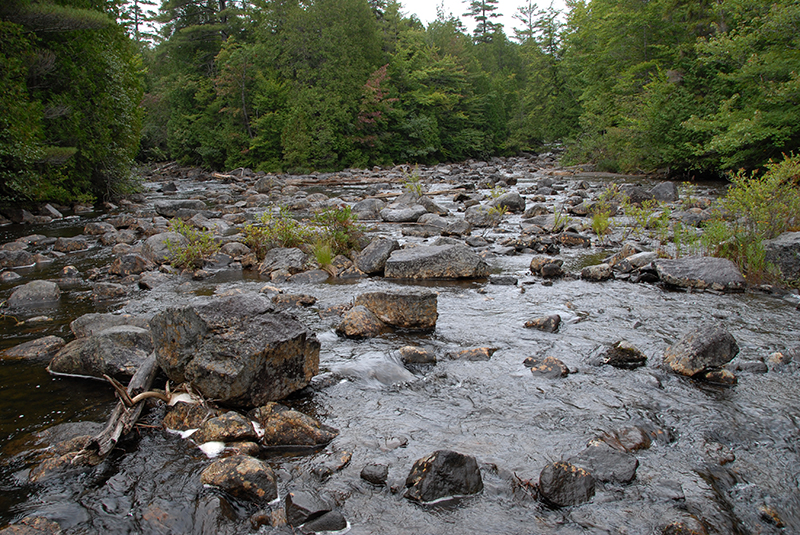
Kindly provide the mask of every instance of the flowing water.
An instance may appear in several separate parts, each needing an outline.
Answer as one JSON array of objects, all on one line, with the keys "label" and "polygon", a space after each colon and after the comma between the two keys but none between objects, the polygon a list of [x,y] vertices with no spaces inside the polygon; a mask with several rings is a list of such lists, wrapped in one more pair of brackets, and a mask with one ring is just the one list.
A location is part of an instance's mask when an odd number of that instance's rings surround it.
[{"label": "flowing water", "polygon": [[[307,293],[318,298],[313,308],[294,310],[322,342],[320,377],[286,403],[340,430],[337,439],[322,452],[265,456],[276,471],[280,495],[299,489],[315,489],[333,502],[349,521],[351,534],[499,534],[656,533],[666,524],[692,515],[703,519],[711,533],[800,533],[800,376],[795,363],[773,368],[767,373],[738,372],[739,383],[731,388],[703,384],[666,372],[661,365],[663,351],[689,329],[703,323],[721,323],[734,335],[741,349],[738,360],[763,359],[777,350],[789,355],[800,346],[800,313],[787,301],[759,293],[730,294],[670,292],[658,286],[615,281],[596,283],[562,279],[547,287],[528,273],[529,255],[491,257],[494,272],[519,277],[517,286],[492,285],[486,281],[409,284],[374,278],[348,283],[282,286],[287,293]],[[36,486],[26,482],[42,431],[74,433],[72,422],[103,422],[115,403],[111,390],[100,382],[48,376],[41,363],[0,360],[0,526],[32,515],[58,521],[65,533],[245,533],[254,531],[248,519],[255,509],[201,485],[198,475],[211,461],[189,441],[158,428],[159,408],[151,412],[132,438],[95,469],[63,473]],[[556,511],[537,502],[531,487],[545,464],[577,455],[594,437],[633,426],[651,430],[657,438],[649,448],[635,452],[640,467],[632,484],[601,486],[590,503]],[[337,318],[318,313],[367,291],[437,292],[439,317],[435,331],[426,335],[399,333],[366,340],[345,340],[334,333]],[[433,505],[419,506],[402,498],[403,483],[414,461],[438,449],[450,449],[477,457],[486,488],[478,495]],[[180,281],[112,303],[101,304],[101,309],[148,315],[200,295],[259,290],[266,282],[229,270],[204,281]],[[65,297],[58,309],[41,311],[54,322],[18,326],[15,319],[4,317],[2,336],[5,347],[50,333],[68,337],[68,321],[95,307],[91,299],[78,293]],[[647,354],[647,365],[631,371],[591,364],[593,356],[623,338]],[[564,379],[534,377],[522,361],[529,356],[554,356],[573,372]],[[395,351],[406,344],[431,348],[438,357],[438,364],[405,369]],[[388,486],[376,487],[359,478],[360,469],[373,462],[389,466]],[[552,334],[524,328],[526,320],[551,314],[562,315],[561,330]],[[498,348],[489,361],[451,360],[447,354],[472,347]],[[574,270],[601,251],[564,249],[566,266]],[[319,473],[345,451],[353,456],[339,471]],[[108,262],[101,251],[86,253],[86,264]],[[261,533],[292,533],[291,528],[261,526]],[[780,529],[764,511],[775,511],[786,528]]]}]

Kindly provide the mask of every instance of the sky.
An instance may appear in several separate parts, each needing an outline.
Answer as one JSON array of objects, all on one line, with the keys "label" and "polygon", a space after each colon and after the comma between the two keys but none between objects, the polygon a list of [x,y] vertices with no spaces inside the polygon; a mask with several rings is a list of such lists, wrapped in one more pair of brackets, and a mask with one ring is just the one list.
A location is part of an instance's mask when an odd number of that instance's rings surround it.
[{"label": "sky", "polygon": [[[415,14],[426,25],[435,19],[438,6],[443,5],[445,14],[452,14],[460,18],[470,31],[475,27],[471,18],[462,16],[468,9],[468,2],[460,0],[399,0],[404,8],[403,12],[408,15]],[[527,4],[529,0],[499,0],[497,12],[501,14],[495,21],[503,24],[505,34],[510,37],[514,35],[513,27],[521,27],[521,23],[512,17],[519,7]],[[541,8],[546,8],[550,6],[550,0],[531,0]],[[553,7],[565,11],[564,0],[553,0]]]}]

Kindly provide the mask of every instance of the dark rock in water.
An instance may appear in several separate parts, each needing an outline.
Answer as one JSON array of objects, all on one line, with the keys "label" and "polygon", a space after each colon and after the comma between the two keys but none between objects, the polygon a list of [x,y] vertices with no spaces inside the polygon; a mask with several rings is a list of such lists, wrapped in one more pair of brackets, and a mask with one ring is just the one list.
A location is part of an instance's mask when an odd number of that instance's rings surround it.
[{"label": "dark rock in water", "polygon": [[110,328],[125,325],[133,326],[145,329],[149,329],[149,323],[147,318],[140,316],[136,316],[125,314],[110,314],[90,313],[79,317],[70,323],[70,329],[76,338],[84,338],[100,332]]},{"label": "dark rock in water", "polygon": [[333,532],[343,530],[347,527],[348,523],[345,517],[338,511],[333,510],[325,513],[315,518],[308,520],[303,524],[302,529],[303,533]]},{"label": "dark rock in water", "polygon": [[54,251],[66,253],[79,251],[88,249],[89,245],[88,241],[83,236],[70,237],[72,238],[63,237],[59,237],[56,241],[53,247]]},{"label": "dark rock in water", "polygon": [[437,295],[433,293],[419,294],[395,294],[380,292],[372,292],[359,295],[353,303],[357,306],[363,306],[370,310],[373,314],[385,324],[402,329],[427,331],[435,328],[438,316],[437,305]]},{"label": "dark rock in water", "polygon": [[683,514],[681,518],[670,522],[662,527],[659,533],[662,535],[708,535],[708,531],[704,523],[699,519],[688,514]]},{"label": "dark rock in water", "polygon": [[523,365],[531,369],[532,375],[553,379],[565,377],[570,373],[568,368],[563,362],[556,358],[552,357],[539,358],[535,357],[528,357],[523,361]]},{"label": "dark rock in water", "polygon": [[42,338],[21,344],[6,350],[2,353],[2,359],[19,359],[42,360],[50,361],[54,356],[66,343],[64,339],[56,336],[47,336]]},{"label": "dark rock in water", "polygon": [[767,365],[761,360],[748,360],[736,363],[736,370],[750,373],[754,373],[758,374],[763,373],[767,373],[768,369]]},{"label": "dark rock in water", "polygon": [[265,505],[277,497],[277,487],[275,475],[269,465],[262,461],[253,457],[242,455],[237,455],[213,462],[201,474],[201,482],[205,485],[215,486],[235,497],[248,500]]},{"label": "dark rock in water", "polygon": [[581,270],[581,279],[593,281],[605,281],[614,277],[614,274],[609,264],[604,263],[599,265],[587,266]]},{"label": "dark rock in water", "polygon": [[126,296],[128,292],[128,287],[124,285],[106,282],[97,282],[92,285],[92,299],[96,301],[101,300],[105,300],[118,298]]},{"label": "dark rock in water", "polygon": [[393,239],[379,237],[372,240],[368,246],[361,251],[355,260],[356,267],[366,274],[377,274],[383,272],[387,260],[393,251],[400,249],[399,243]]},{"label": "dark rock in water", "polygon": [[398,350],[401,359],[404,364],[436,364],[436,357],[435,353],[423,348],[411,346],[404,346]]},{"label": "dark rock in water", "polygon": [[489,279],[489,283],[494,285],[509,286],[516,286],[518,282],[518,278],[511,276],[491,276]]},{"label": "dark rock in water", "polygon": [[185,214],[194,213],[208,209],[203,201],[195,199],[168,199],[166,200],[159,200],[155,201],[154,206],[155,211],[160,215],[167,218],[174,218],[180,213]]},{"label": "dark rock in water", "polygon": [[658,184],[649,190],[649,194],[656,200],[664,202],[675,202],[679,199],[677,188],[674,182],[670,181],[666,181]]},{"label": "dark rock in water", "polygon": [[84,228],[83,233],[89,235],[102,235],[108,232],[113,232],[117,229],[111,224],[106,222],[91,222],[86,224]]},{"label": "dark rock in water", "polygon": [[722,291],[740,291],[744,289],[746,283],[737,266],[729,260],[723,258],[705,257],[687,257],[678,259],[660,259],[653,262],[661,281],[669,285],[686,288],[708,289]]},{"label": "dark rock in water", "polygon": [[530,265],[530,269],[533,274],[541,275],[543,270],[544,266],[550,265],[554,265],[560,270],[561,266],[563,266],[563,260],[554,258],[547,256],[534,256],[531,260]]},{"label": "dark rock in water", "polygon": [[248,416],[263,428],[264,434],[261,443],[266,447],[285,446],[316,447],[326,445],[337,436],[338,430],[325,425],[311,417],[274,402],[270,402],[251,411]]},{"label": "dark rock in water", "polygon": [[306,491],[294,491],[287,494],[284,500],[284,507],[287,523],[291,526],[297,527],[322,516],[332,510],[331,505],[317,494]]},{"label": "dark rock in water", "polygon": [[35,262],[34,256],[29,252],[22,250],[0,250],[0,268],[11,268],[28,266],[32,266]]},{"label": "dark rock in water", "polygon": [[787,232],[771,240],[766,241],[763,243],[766,255],[765,259],[779,268],[784,279],[790,281],[800,279],[800,232]]},{"label": "dark rock in water", "polygon": [[375,485],[382,486],[386,484],[388,473],[388,466],[381,464],[377,464],[376,463],[365,465],[360,474],[360,477],[366,481]]},{"label": "dark rock in water", "polygon": [[387,325],[380,320],[372,311],[363,306],[355,306],[346,312],[342,320],[336,328],[336,332],[343,336],[351,338],[370,338],[378,336],[387,331]]},{"label": "dark rock in water", "polygon": [[724,385],[734,385],[738,382],[736,376],[729,370],[723,368],[721,369],[712,369],[704,371],[700,374],[701,378],[708,382]]},{"label": "dark rock in water", "polygon": [[256,433],[251,421],[235,411],[230,411],[219,416],[211,418],[202,424],[202,426],[192,435],[192,439],[199,444],[213,441],[230,442],[256,440]]},{"label": "dark rock in water", "polygon": [[162,264],[169,263],[172,258],[172,253],[169,247],[178,248],[182,248],[188,246],[188,239],[181,234],[174,232],[163,232],[149,237],[145,242],[142,248],[142,255],[156,264]]},{"label": "dark rock in water", "polygon": [[559,461],[548,465],[540,472],[539,483],[539,492],[542,499],[551,506],[564,507],[578,505],[589,501],[595,494],[595,479],[589,472],[568,462]]},{"label": "dark rock in water", "polygon": [[439,246],[422,246],[394,251],[386,262],[385,271],[385,277],[390,278],[425,279],[459,279],[482,278],[489,276],[489,268],[485,261],[465,245],[443,245]]},{"label": "dark rock in water", "polygon": [[0,530],[0,535],[57,535],[62,533],[61,526],[55,522],[42,517],[27,517],[14,524],[12,524]]},{"label": "dark rock in water", "polygon": [[557,332],[561,323],[561,316],[557,314],[550,315],[532,319],[526,322],[524,326],[527,328],[532,328],[551,333]]},{"label": "dark rock in water", "polygon": [[427,456],[416,461],[413,466],[406,480],[407,489],[404,496],[409,499],[420,502],[430,502],[449,497],[469,495],[479,493],[483,488],[483,484],[480,471],[477,462],[474,457],[447,450],[438,450]]},{"label": "dark rock in water", "polygon": [[48,366],[48,372],[55,374],[80,375],[102,378],[105,374],[121,380],[130,378],[153,350],[153,342],[149,331],[135,326],[122,325],[104,330],[85,338],[77,339],[69,343],[58,352]]},{"label": "dark rock in water", "polygon": [[546,279],[551,279],[563,277],[565,273],[564,272],[561,265],[557,263],[546,263],[541,268],[541,276]]},{"label": "dark rock in water", "polygon": [[664,354],[664,361],[674,372],[687,376],[694,376],[712,369],[720,368],[729,362],[738,354],[739,348],[735,339],[723,326],[701,326],[692,330],[683,336],[681,340],[669,347]]},{"label": "dark rock in water", "polygon": [[316,269],[294,274],[286,282],[300,284],[319,284],[327,281],[330,277],[330,273],[324,270]]},{"label": "dark rock in water", "polygon": [[635,477],[639,462],[635,456],[613,448],[602,442],[591,445],[569,460],[571,464],[588,470],[596,480],[621,484],[630,483]]},{"label": "dark rock in water", "polygon": [[150,271],[155,268],[155,264],[141,255],[137,254],[127,254],[116,259],[109,268],[109,273],[123,277],[134,274],[140,274],[146,271]]},{"label": "dark rock in water", "polygon": [[33,307],[57,303],[59,301],[61,293],[59,287],[55,282],[42,280],[35,280],[16,288],[8,299],[7,304],[11,307]]},{"label": "dark rock in water", "polygon": [[491,357],[499,348],[481,347],[479,348],[474,348],[457,351],[449,354],[450,359],[472,361],[488,361]]},{"label": "dark rock in water", "polygon": [[244,294],[221,298],[206,299],[191,305],[167,309],[154,316],[150,323],[159,366],[173,382],[189,382],[206,397],[233,406],[257,406],[268,401],[280,399],[295,391],[307,386],[319,369],[319,341],[296,319],[283,313],[275,312],[269,298],[256,294]]},{"label": "dark rock in water", "polygon": [[218,416],[219,411],[209,408],[203,403],[196,403],[178,402],[173,405],[169,406],[166,414],[162,421],[162,425],[164,428],[176,431],[186,431],[192,429],[199,429],[207,419]]},{"label": "dark rock in water", "polygon": [[607,349],[603,358],[604,363],[619,368],[630,369],[646,365],[647,356],[637,348],[623,339]]},{"label": "dark rock in water", "polygon": [[572,246],[587,247],[591,246],[591,239],[585,236],[583,236],[575,232],[563,232],[556,237],[560,243],[568,246]]},{"label": "dark rock in water", "polygon": [[309,257],[300,248],[272,248],[267,252],[263,261],[259,266],[259,273],[263,275],[268,275],[275,271],[286,271],[290,274],[300,273],[304,270]]}]

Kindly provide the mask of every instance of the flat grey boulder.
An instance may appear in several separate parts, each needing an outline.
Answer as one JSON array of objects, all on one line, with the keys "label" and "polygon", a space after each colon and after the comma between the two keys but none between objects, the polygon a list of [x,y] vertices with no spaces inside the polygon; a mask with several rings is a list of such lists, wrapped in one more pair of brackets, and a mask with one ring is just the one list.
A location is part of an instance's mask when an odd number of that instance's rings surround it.
[{"label": "flat grey boulder", "polygon": [[23,250],[8,250],[4,249],[0,251],[0,268],[10,268],[30,266],[34,265],[36,261],[34,257],[30,252]]},{"label": "flat grey boulder", "polygon": [[766,260],[778,267],[784,279],[788,281],[792,281],[800,278],[800,232],[788,232],[782,234],[776,238],[764,242],[764,246],[766,254]]},{"label": "flat grey boulder", "polygon": [[395,208],[386,208],[380,211],[380,215],[383,220],[387,222],[415,222],[423,215],[428,212],[426,208],[419,204],[413,204],[415,205],[403,206]]},{"label": "flat grey boulder", "polygon": [[474,227],[490,227],[495,226],[502,220],[502,213],[488,206],[482,205],[474,205],[467,208],[464,215],[464,219]]},{"label": "flat grey boulder", "polygon": [[460,244],[458,245],[423,246],[394,251],[386,262],[384,273],[386,278],[426,279],[461,279],[484,278],[489,276],[489,267],[484,260],[468,247]]},{"label": "flat grey boulder", "polygon": [[290,274],[295,274],[304,271],[308,259],[308,255],[298,248],[273,248],[267,252],[263,261],[259,266],[259,273],[263,275],[268,275],[275,271],[284,271]]},{"label": "flat grey boulder", "polygon": [[84,338],[103,331],[110,328],[120,326],[133,326],[149,330],[148,319],[142,316],[137,316],[125,314],[115,314],[89,313],[77,318],[70,323],[70,329],[76,338]]},{"label": "flat grey boulder", "polygon": [[18,307],[39,306],[57,303],[59,301],[61,293],[58,285],[53,281],[36,280],[16,288],[8,299],[7,304],[11,307]]},{"label": "flat grey boulder", "polygon": [[398,328],[412,330],[431,330],[435,328],[438,316],[437,305],[438,301],[436,293],[416,294],[398,294],[379,292],[372,292],[359,295],[353,303],[357,306],[363,306],[370,310],[380,320],[387,325]]},{"label": "flat grey boulder", "polygon": [[400,248],[399,243],[394,239],[378,237],[372,240],[369,245],[362,250],[357,257],[355,262],[358,269],[367,274],[377,274],[383,272],[387,260],[392,253]]},{"label": "flat grey boulder", "polygon": [[685,288],[706,289],[721,291],[741,291],[745,288],[746,282],[739,269],[732,261],[722,258],[696,256],[677,259],[660,259],[653,262],[661,281],[669,285]]},{"label": "flat grey boulder", "polygon": [[157,213],[162,216],[168,218],[176,217],[181,210],[188,211],[199,211],[207,209],[206,205],[202,200],[188,199],[167,199],[165,200],[159,200],[154,203],[154,208]]},{"label": "flat grey boulder", "polygon": [[172,253],[170,247],[177,248],[184,247],[189,244],[187,238],[180,234],[175,232],[165,232],[153,235],[146,240],[142,248],[142,255],[149,260],[157,264],[162,264],[169,263],[172,258]]},{"label": "flat grey boulder", "polygon": [[59,350],[47,368],[50,373],[58,375],[75,375],[102,378],[105,374],[121,380],[129,380],[152,352],[153,347],[150,332],[143,328],[127,325],[122,325],[104,330],[85,338],[76,339]]},{"label": "flat grey boulder", "polygon": [[25,359],[50,361],[57,352],[66,344],[65,340],[59,337],[51,335],[24,343],[5,350],[2,354],[2,359]]},{"label": "flat grey boulder", "polygon": [[301,323],[290,315],[274,311],[273,305],[267,297],[256,294],[245,294],[221,298],[204,299],[186,306],[170,308],[154,316],[150,323],[159,366],[172,381],[179,383],[188,382],[204,396],[226,405],[252,407],[283,398],[295,391],[304,388],[319,371],[319,357],[320,345],[315,336]]},{"label": "flat grey boulder", "polygon": [[720,368],[732,360],[738,354],[739,348],[735,339],[723,326],[700,326],[688,332],[679,341],[668,348],[664,355],[664,361],[674,372],[687,376],[694,376]]}]

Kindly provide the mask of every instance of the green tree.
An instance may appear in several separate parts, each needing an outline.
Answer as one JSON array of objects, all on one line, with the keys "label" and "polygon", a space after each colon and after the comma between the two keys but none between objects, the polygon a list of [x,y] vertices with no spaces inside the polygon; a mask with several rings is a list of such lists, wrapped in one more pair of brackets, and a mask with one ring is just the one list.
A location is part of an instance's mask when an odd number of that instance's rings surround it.
[{"label": "green tree", "polygon": [[476,42],[487,42],[491,40],[493,34],[502,28],[502,24],[492,21],[501,15],[497,11],[497,5],[499,0],[464,0],[468,5],[468,11],[463,15],[473,18],[476,23],[476,27],[473,33]]}]

